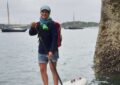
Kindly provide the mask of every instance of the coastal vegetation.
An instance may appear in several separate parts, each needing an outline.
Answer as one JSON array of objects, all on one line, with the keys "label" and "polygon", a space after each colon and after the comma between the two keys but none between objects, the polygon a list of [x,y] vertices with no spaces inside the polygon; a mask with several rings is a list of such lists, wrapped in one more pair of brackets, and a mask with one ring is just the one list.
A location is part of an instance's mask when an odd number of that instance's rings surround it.
[{"label": "coastal vegetation", "polygon": [[61,24],[62,28],[70,28],[68,27],[75,28],[80,28],[91,27],[95,27],[99,26],[99,23],[95,22],[90,22],[78,21],[71,21],[69,22],[64,22]]},{"label": "coastal vegetation", "polygon": [[[88,27],[95,27],[99,26],[99,23],[95,22],[91,22],[77,21],[68,21],[70,22],[65,22],[61,23],[61,27],[65,29],[82,29]],[[9,24],[9,26],[14,27],[26,28],[30,28],[30,24]],[[8,24],[7,24],[0,24],[0,29],[2,29],[2,26],[5,26],[3,25],[8,26]]]}]

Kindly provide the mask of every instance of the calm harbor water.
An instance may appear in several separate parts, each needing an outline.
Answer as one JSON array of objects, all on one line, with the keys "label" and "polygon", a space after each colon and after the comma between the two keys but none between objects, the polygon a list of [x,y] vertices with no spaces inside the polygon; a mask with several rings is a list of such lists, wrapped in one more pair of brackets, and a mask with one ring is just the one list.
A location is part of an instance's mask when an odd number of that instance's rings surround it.
[{"label": "calm harbor water", "polygon": [[[37,51],[38,41],[37,36],[29,36],[28,31],[27,32],[19,33],[4,33],[0,32],[0,85],[43,85],[41,79],[39,71],[39,67],[37,61]],[[57,69],[58,69],[58,72],[63,82],[82,76],[82,77],[86,77],[88,81],[88,85],[120,85],[118,84],[111,84],[107,81],[100,80],[96,80],[95,77],[93,69],[92,70],[93,64],[93,59],[96,41],[98,33],[98,28],[85,28],[87,29],[75,30],[66,30],[62,29],[62,37],[63,35],[62,47],[58,48],[60,49],[60,56]],[[52,76],[48,65],[48,72],[50,85],[53,85]]]}]

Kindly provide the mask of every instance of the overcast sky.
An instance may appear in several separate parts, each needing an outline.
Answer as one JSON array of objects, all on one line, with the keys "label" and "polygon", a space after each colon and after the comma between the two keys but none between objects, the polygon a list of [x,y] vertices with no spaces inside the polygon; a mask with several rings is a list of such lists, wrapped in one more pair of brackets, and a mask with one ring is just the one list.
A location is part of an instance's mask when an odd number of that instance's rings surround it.
[{"label": "overcast sky", "polygon": [[[40,7],[44,5],[49,5],[52,11],[51,14],[52,19],[56,21],[62,22],[71,21],[73,20],[73,15],[75,16],[75,20],[84,21],[92,21],[99,22],[100,20],[101,4],[101,0],[8,0],[9,4],[10,16],[10,22],[12,23],[16,23],[16,24],[20,23],[21,24],[28,23],[28,24],[34,21],[38,21],[39,19],[39,17]],[[0,0],[0,23],[7,23],[7,10],[6,3],[7,5],[7,0]]]}]

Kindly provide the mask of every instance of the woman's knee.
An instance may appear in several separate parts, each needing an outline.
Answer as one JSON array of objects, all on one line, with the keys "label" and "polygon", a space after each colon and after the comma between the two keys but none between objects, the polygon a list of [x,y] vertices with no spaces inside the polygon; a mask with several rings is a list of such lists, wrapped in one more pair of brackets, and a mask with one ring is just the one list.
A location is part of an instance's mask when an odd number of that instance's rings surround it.
[{"label": "woman's knee", "polygon": [[40,68],[40,70],[42,73],[46,72],[47,68],[47,65],[45,64],[39,64]]},{"label": "woman's knee", "polygon": [[51,62],[50,64],[50,68],[53,73],[55,72],[56,67],[56,63],[52,64]]}]

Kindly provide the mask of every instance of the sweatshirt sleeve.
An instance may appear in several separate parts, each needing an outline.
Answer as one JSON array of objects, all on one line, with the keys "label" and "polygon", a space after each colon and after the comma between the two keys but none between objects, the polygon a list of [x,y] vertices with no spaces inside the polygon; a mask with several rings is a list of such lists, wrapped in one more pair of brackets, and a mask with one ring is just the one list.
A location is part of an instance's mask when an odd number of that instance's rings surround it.
[{"label": "sweatshirt sleeve", "polygon": [[51,30],[51,34],[52,40],[50,50],[51,51],[53,52],[57,50],[57,28],[55,28],[55,26],[54,21],[50,26]]},{"label": "sweatshirt sleeve", "polygon": [[38,32],[37,33],[37,28],[35,28],[31,26],[29,30],[29,35],[31,35],[32,36],[37,34]]}]

